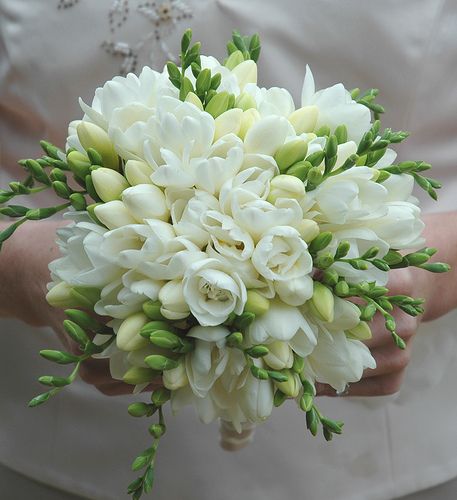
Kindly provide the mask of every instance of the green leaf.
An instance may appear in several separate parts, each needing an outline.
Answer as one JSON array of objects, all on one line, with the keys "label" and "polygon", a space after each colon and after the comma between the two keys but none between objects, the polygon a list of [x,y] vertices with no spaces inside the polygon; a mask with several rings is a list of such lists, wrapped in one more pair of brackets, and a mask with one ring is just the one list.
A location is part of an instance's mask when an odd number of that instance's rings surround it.
[{"label": "green leaf", "polygon": [[192,37],[192,31],[189,27],[184,33],[181,40],[181,49],[182,53],[186,53],[190,45],[190,44]]}]

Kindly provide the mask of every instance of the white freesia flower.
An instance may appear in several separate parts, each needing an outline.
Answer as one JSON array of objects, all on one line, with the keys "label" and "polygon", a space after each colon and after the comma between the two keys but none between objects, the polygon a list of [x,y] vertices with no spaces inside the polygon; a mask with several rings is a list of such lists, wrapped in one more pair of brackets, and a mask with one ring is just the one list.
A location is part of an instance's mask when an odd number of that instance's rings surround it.
[{"label": "white freesia flower", "polygon": [[219,210],[219,202],[215,197],[203,191],[187,189],[177,189],[167,188],[165,192],[170,211],[173,227],[177,234],[185,237],[200,247],[204,247],[208,244],[210,237],[208,232],[203,226],[202,221],[202,217],[208,210]]},{"label": "white freesia flower", "polygon": [[231,313],[241,314],[247,299],[246,292],[246,287],[236,271],[225,267],[221,261],[214,259],[208,259],[192,264],[184,276],[183,285],[183,293],[191,311],[202,326],[214,326],[223,323]]},{"label": "white freesia flower", "polygon": [[253,264],[259,273],[267,279],[274,281],[284,281],[308,275],[312,270],[313,264],[313,260],[307,249],[307,245],[301,238],[297,230],[289,226],[278,226],[268,230],[256,245],[252,257]]},{"label": "white freesia flower", "polygon": [[329,126],[332,132],[340,125],[344,124],[347,128],[348,132],[348,138],[358,143],[365,132],[369,130],[371,126],[371,117],[369,109],[364,106],[353,101],[349,93],[341,83],[325,89],[316,92],[313,74],[307,65],[302,91],[301,105],[306,106],[315,105],[319,110],[318,116],[315,128],[316,130],[325,125]]},{"label": "white freesia flower", "polygon": [[305,275],[300,277],[284,280],[278,280],[273,283],[274,288],[281,300],[287,304],[293,306],[299,306],[303,304],[313,296],[313,280],[310,275]]},{"label": "white freesia flower", "polygon": [[328,222],[335,224],[346,224],[356,220],[364,220],[382,217],[386,212],[385,204],[387,199],[387,189],[381,184],[376,183],[373,178],[374,170],[368,167],[353,167],[343,172],[326,179],[313,191],[309,193],[316,203],[316,209],[319,213],[318,219],[323,223]]},{"label": "white freesia flower", "polygon": [[287,118],[295,111],[295,107],[292,96],[290,94],[286,89],[277,87],[272,87],[268,89],[258,87],[254,84],[248,84],[244,90],[255,98],[257,109],[262,117],[271,116],[269,115],[279,116]]},{"label": "white freesia flower", "polygon": [[50,263],[49,267],[53,281],[63,281],[74,286],[85,286],[101,288],[120,277],[121,272],[118,267],[100,251],[100,247],[103,242],[106,230],[91,222],[80,222],[57,230],[58,238],[57,243],[63,256]]},{"label": "white freesia flower", "polygon": [[250,234],[240,228],[231,217],[216,211],[208,211],[203,214],[201,219],[203,227],[207,230],[211,238],[212,243],[215,249],[222,255],[239,260],[245,260],[250,258],[254,249],[254,244]]},{"label": "white freesia flower", "polygon": [[298,309],[285,304],[277,300],[271,302],[269,311],[263,315],[256,318],[254,322],[249,326],[248,335],[249,341],[253,344],[270,343],[268,342],[279,341],[287,342],[294,352],[301,356],[306,356],[312,352],[317,342],[315,330],[315,327],[309,323]]},{"label": "white freesia flower", "polygon": [[367,346],[362,342],[357,340],[347,339],[343,332],[336,332],[331,334],[324,331],[320,331],[317,344],[315,348],[308,358],[311,367],[314,372],[318,382],[329,384],[337,391],[344,391],[348,383],[358,382],[361,378],[364,370],[367,368],[376,369],[376,363]]},{"label": "white freesia flower", "polygon": [[244,141],[244,145],[246,153],[259,153],[269,155],[274,155],[278,148],[283,145],[287,137],[295,134],[293,127],[285,118],[272,115],[255,122],[247,132]]}]

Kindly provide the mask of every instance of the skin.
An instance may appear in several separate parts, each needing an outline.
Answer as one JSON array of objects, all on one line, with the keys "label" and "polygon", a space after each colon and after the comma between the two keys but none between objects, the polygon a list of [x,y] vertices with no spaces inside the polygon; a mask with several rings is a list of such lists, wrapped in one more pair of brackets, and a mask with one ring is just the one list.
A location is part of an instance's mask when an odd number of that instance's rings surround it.
[{"label": "skin", "polygon": [[[444,274],[434,274],[414,268],[393,271],[388,285],[392,294],[405,294],[426,299],[426,311],[423,317],[413,318],[400,311],[394,314],[398,327],[397,332],[407,343],[406,349],[402,351],[395,346],[384,327],[382,318],[376,317],[371,325],[374,338],[367,342],[377,363],[377,369],[366,371],[361,381],[350,386],[348,396],[376,396],[392,394],[399,391],[410,359],[414,336],[421,321],[429,321],[439,317],[457,307],[457,237],[456,212],[425,216],[426,227],[425,234],[427,245],[439,248],[438,255],[432,259],[446,262],[452,265],[451,272]],[[64,316],[62,312],[50,307],[45,300],[46,284],[49,280],[48,263],[60,255],[55,243],[55,231],[63,222],[41,221],[22,225],[13,238],[4,244],[0,261],[1,280],[0,285],[0,316],[18,318],[33,326],[51,326],[69,351],[77,352],[77,346],[64,335],[61,326]],[[111,395],[131,393],[132,387],[112,379],[109,373],[108,361],[90,359],[82,365],[80,375],[84,381],[94,386],[104,394]],[[330,387],[317,383],[318,395],[335,396],[335,391]],[[159,386],[158,382],[148,388],[153,389]],[[0,223],[0,228],[6,227],[8,223]]]}]

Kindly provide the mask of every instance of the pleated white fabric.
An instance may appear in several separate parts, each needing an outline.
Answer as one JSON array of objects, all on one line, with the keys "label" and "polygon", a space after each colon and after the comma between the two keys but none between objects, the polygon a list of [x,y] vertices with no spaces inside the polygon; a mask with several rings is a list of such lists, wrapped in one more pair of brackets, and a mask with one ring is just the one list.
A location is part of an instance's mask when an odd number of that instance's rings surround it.
[{"label": "pleated white fabric", "polygon": [[[254,443],[234,455],[219,449],[217,425],[203,426],[189,409],[168,421],[168,432],[160,447],[154,498],[187,500],[238,499],[255,500],[302,499],[385,500],[426,488],[457,476],[457,429],[454,422],[457,405],[457,312],[422,326],[414,344],[413,358],[400,393],[389,398],[322,399],[322,411],[346,421],[345,434],[329,444],[304,434],[304,418],[291,403],[274,412],[271,420],[257,429]],[[456,209],[457,103],[457,4],[451,0],[324,1],[197,0],[186,2],[194,14],[189,24],[207,51],[222,57],[225,43],[234,27],[245,33],[260,32],[264,51],[259,65],[261,83],[288,87],[298,100],[305,64],[310,64],[320,88],[341,81],[348,87],[381,88],[380,102],[389,110],[384,125],[412,131],[412,137],[399,148],[401,157],[423,159],[434,164],[436,176],[446,183],[438,203],[432,206],[425,200],[427,210]],[[0,328],[0,462],[37,479],[92,499],[123,499],[126,484],[134,477],[129,471],[130,460],[149,444],[145,421],[132,419],[125,411],[131,397],[108,398],[79,382],[48,404],[33,411],[25,403],[40,389],[34,379],[52,368],[36,354],[40,349],[59,345],[47,329],[35,330],[15,321],[2,321]],[[108,14],[112,0],[80,1],[71,8],[57,10],[57,1],[0,0],[0,153],[2,186],[13,174],[16,159],[38,155],[37,141],[44,136],[63,145],[66,122],[78,117],[77,96],[89,101],[95,88],[119,71],[120,61],[100,47],[109,35]],[[139,33],[149,34],[152,24],[141,16],[129,21],[118,36],[134,45]],[[177,53],[180,28],[167,37],[172,51]],[[129,1],[132,10],[141,2]],[[159,68],[164,61],[154,60]]]}]

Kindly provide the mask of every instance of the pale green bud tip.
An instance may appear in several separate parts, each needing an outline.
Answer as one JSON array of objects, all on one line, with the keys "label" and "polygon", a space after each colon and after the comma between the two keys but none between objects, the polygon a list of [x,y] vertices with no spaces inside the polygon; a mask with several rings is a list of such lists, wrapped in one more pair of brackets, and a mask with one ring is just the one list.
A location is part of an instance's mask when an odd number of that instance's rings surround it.
[{"label": "pale green bud tip", "polygon": [[70,294],[71,290],[71,286],[64,282],[60,282],[49,290],[46,296],[46,300],[51,306],[60,308],[75,307],[78,305],[75,301]]},{"label": "pale green bud tip", "polygon": [[328,288],[320,282],[314,281],[313,288],[314,286],[313,296],[311,300],[311,304],[314,308],[314,311],[320,319],[326,322],[332,322],[334,317],[334,297],[332,293],[329,288]]},{"label": "pale green bud tip", "polygon": [[111,141],[110,140],[107,133],[100,127],[90,122],[82,121],[77,125],[77,134],[81,144],[86,150],[90,148],[95,149],[101,156],[103,160],[103,166],[112,169],[118,170],[119,166],[119,161],[118,156]]},{"label": "pale green bud tip", "polygon": [[124,382],[131,385],[135,385],[147,383],[151,382],[158,374],[153,370],[149,368],[142,367],[138,367],[134,366],[136,367],[132,367],[124,374],[123,379]]},{"label": "pale green bud tip", "polygon": [[171,397],[171,391],[163,387],[162,388],[155,390],[151,395],[151,401],[157,406],[161,406],[167,402]]},{"label": "pale green bud tip", "polygon": [[117,333],[116,340],[117,347],[121,350],[129,352],[137,350],[148,345],[148,340],[139,335],[139,333],[142,328],[148,321],[147,317],[144,313],[140,312],[132,315],[122,322]]},{"label": "pale green bud tip", "polygon": [[351,338],[359,340],[368,340],[372,338],[372,334],[371,330],[369,326],[365,321],[361,321],[357,326],[351,329],[346,331],[346,335],[350,338]]},{"label": "pale green bud tip", "polygon": [[237,51],[232,52],[225,62],[225,66],[230,70],[234,69],[236,66],[240,64],[245,60],[243,54],[240,50],[235,50]]},{"label": "pale green bud tip", "polygon": [[243,341],[243,334],[240,332],[233,332],[226,338],[226,342],[229,347],[240,347]]},{"label": "pale green bud tip", "polygon": [[274,157],[281,172],[285,172],[289,167],[305,158],[308,148],[307,142],[302,139],[296,139],[286,143],[278,149]]},{"label": "pale green bud tip", "polygon": [[210,100],[205,109],[209,113],[214,117],[212,118],[217,118],[221,114],[227,111],[229,104],[229,92],[224,91],[217,94]]},{"label": "pale green bud tip", "polygon": [[172,369],[177,367],[179,364],[178,362],[172,359],[166,357],[162,355],[151,355],[146,357],[144,361],[148,366],[154,370],[159,371],[163,371]]},{"label": "pale green bud tip", "polygon": [[163,315],[162,315],[160,311],[162,305],[160,301],[155,301],[149,300],[151,301],[144,302],[142,306],[143,311],[149,319],[154,320],[161,320],[165,319]]},{"label": "pale green bud tip", "polygon": [[244,312],[254,313],[252,314],[257,315],[255,316],[265,314],[269,310],[270,304],[269,300],[264,297],[257,292],[248,289],[247,294],[247,300],[245,305]]},{"label": "pale green bud tip", "polygon": [[287,375],[287,381],[279,382],[275,381],[274,383],[277,388],[278,389],[289,397],[294,398],[298,396],[301,386],[301,382],[299,376],[295,373],[290,370],[284,370],[284,374]]}]

